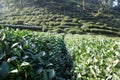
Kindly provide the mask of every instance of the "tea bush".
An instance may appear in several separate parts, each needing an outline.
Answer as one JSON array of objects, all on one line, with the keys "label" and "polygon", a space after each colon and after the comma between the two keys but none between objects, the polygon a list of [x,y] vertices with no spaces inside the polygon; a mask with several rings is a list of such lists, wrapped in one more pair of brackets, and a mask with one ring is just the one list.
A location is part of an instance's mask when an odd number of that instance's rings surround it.
[{"label": "tea bush", "polygon": [[44,33],[34,32],[22,30],[5,29],[1,29],[0,32],[0,80],[24,80],[22,79],[27,80],[66,80],[71,78],[71,68],[72,64],[70,56],[67,52],[63,39],[64,38],[60,35],[57,35],[48,33]]},{"label": "tea bush", "polygon": [[101,37],[92,37],[76,35],[71,35],[71,34],[64,36],[66,35],[59,34],[61,35],[57,35],[50,33],[44,33],[34,32],[22,30],[5,29],[1,29],[0,32],[0,80],[29,80],[120,80],[120,38],[116,39],[112,39]]},{"label": "tea bush", "polygon": [[97,37],[97,38],[95,37],[91,38],[87,36],[81,38],[81,36],[77,35],[67,35],[65,38],[65,42],[69,52],[73,58],[73,64],[74,68],[73,69],[74,73],[73,78],[72,80],[120,80],[120,42],[118,38],[118,40],[108,39]]}]

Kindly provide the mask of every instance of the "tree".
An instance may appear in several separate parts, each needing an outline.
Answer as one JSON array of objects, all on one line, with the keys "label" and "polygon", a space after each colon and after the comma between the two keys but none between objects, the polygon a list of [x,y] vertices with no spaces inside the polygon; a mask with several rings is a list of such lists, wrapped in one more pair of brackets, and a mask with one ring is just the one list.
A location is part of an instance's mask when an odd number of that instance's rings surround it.
[{"label": "tree", "polygon": [[9,0],[6,0],[6,6],[9,10]]},{"label": "tree", "polygon": [[23,0],[20,0],[21,9],[23,9],[24,5],[24,4]]},{"label": "tree", "polygon": [[98,13],[103,13],[108,10],[110,10],[113,6],[113,4],[114,0],[99,0],[100,2],[99,1],[100,7],[98,11]]},{"label": "tree", "polygon": [[119,8],[120,6],[120,0],[117,0],[118,6]]},{"label": "tree", "polygon": [[83,0],[83,10],[85,10],[85,0]]}]

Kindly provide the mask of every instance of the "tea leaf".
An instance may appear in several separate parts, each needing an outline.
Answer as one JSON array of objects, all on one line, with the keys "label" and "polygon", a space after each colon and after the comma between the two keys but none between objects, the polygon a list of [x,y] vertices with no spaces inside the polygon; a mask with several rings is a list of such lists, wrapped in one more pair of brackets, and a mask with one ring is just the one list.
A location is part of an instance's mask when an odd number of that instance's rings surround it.
[{"label": "tea leaf", "polygon": [[0,76],[5,75],[9,72],[9,67],[7,63],[8,62],[3,61],[1,65],[0,66]]},{"label": "tea leaf", "polygon": [[31,64],[27,62],[22,62],[21,67],[23,66],[27,66]]}]

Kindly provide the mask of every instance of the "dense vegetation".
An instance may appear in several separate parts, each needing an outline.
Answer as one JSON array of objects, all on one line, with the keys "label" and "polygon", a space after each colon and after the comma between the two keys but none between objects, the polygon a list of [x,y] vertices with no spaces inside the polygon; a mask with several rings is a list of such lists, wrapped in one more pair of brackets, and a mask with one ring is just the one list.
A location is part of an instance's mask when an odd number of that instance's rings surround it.
[{"label": "dense vegetation", "polygon": [[[0,0],[0,27],[0,43],[0,80],[40,80],[120,80],[120,0]],[[28,29],[40,31],[41,32],[37,32],[28,30],[20,30],[16,28],[24,29]],[[91,35],[93,34],[97,34],[102,35],[100,34],[108,35],[106,36]],[[15,29],[7,28],[2,28],[4,27],[11,27]],[[85,35],[89,33],[90,35]],[[112,37],[107,36],[113,36]]]},{"label": "dense vegetation", "polygon": [[98,36],[99,37],[92,37],[94,38],[84,36],[85,37],[81,38],[83,36],[76,35],[67,35],[65,39],[65,42],[67,46],[69,53],[72,55],[74,64],[74,80],[119,80],[120,78],[120,47],[120,41],[110,39],[106,38],[106,39],[102,37]]},{"label": "dense vegetation", "polygon": [[22,79],[29,80],[54,80],[52,79],[61,80],[65,80],[71,77],[72,74],[70,74],[71,72],[72,64],[70,56],[67,52],[62,36],[53,34],[45,33],[40,33],[28,31],[22,31],[18,30],[14,31],[13,29],[4,29],[0,30],[0,80],[24,80]]},{"label": "dense vegetation", "polygon": [[[66,0],[68,1],[60,0],[29,0],[19,0],[17,3],[16,0],[8,0],[9,2],[6,2],[7,0],[6,1],[1,1],[1,8],[1,12],[0,23],[3,24],[25,25],[34,26],[38,26],[42,27],[42,30],[40,31],[47,32],[54,32],[63,33],[82,34],[88,33],[103,34],[112,35],[116,36],[120,36],[120,29],[119,27],[120,23],[119,0],[118,1],[116,4],[116,7],[113,7],[114,3],[114,0]],[[2,4],[2,3],[6,3],[6,6]]]},{"label": "dense vegetation", "polygon": [[62,34],[60,35],[51,34],[47,33],[43,33],[20,30],[7,29],[4,29],[0,30],[0,80],[8,80],[6,79],[15,80],[23,80],[23,78],[26,80],[31,80],[29,79],[36,80],[86,80],[108,80],[110,79],[115,80],[119,80],[120,78],[120,43],[119,38],[114,39],[104,38],[97,36],[100,38],[94,37],[83,37],[79,35],[66,35],[66,36]]}]

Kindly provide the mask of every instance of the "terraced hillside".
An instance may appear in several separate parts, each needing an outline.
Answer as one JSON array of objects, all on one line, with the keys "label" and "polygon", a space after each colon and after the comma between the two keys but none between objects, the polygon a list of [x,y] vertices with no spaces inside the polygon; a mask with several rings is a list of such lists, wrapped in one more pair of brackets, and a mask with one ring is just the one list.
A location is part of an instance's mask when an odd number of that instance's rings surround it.
[{"label": "terraced hillside", "polygon": [[16,10],[12,12],[8,13],[10,14],[1,15],[0,19],[0,23],[3,24],[21,25],[36,26],[43,28],[41,30],[41,31],[46,32],[51,32],[64,33],[81,34],[87,33],[98,34],[106,34],[120,36],[120,26],[119,28],[120,23],[120,19],[119,12],[112,10],[111,12],[103,14],[102,15],[95,12],[95,10],[93,9],[95,5],[89,8],[90,3],[84,12],[82,9],[81,4],[76,4],[75,2],[73,6],[70,6],[70,4],[66,5],[66,9],[64,12],[62,5],[63,7],[63,4],[57,3],[47,3],[47,7],[46,5],[41,5],[38,7],[27,7],[21,10]]}]

